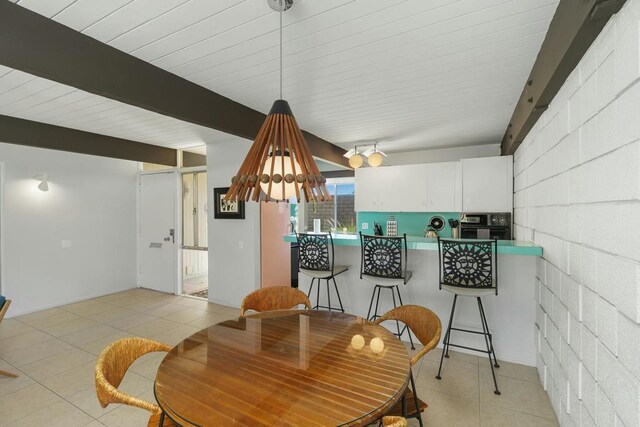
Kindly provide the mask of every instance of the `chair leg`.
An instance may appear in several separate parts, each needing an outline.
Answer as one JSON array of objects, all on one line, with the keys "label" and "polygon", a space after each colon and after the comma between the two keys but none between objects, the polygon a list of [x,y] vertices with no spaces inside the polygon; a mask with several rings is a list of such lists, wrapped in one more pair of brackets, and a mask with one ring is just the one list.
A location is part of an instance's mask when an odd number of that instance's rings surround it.
[{"label": "chair leg", "polygon": [[451,345],[450,346],[451,336],[451,331],[453,328],[453,323],[456,305],[457,305],[457,295],[454,296],[454,301],[452,309],[451,324],[449,331],[449,336],[447,340],[447,343],[445,355],[446,358],[449,358],[449,352]]},{"label": "chair leg", "polygon": [[[395,320],[397,327],[397,333],[398,339],[402,339],[401,338],[402,333],[400,327],[400,323],[397,319]],[[398,307],[397,306],[395,295],[395,294],[392,287],[391,290],[394,308]]]},{"label": "chair leg", "polygon": [[315,309],[319,309],[320,301],[320,280],[318,277],[317,290],[317,297]]},{"label": "chair leg", "polygon": [[480,304],[481,314],[483,318],[484,323],[488,332],[489,341],[493,355],[494,367],[499,368],[500,366],[497,361],[497,358],[495,354],[495,349],[492,342],[492,334],[490,333],[488,323],[486,319],[486,315],[483,306],[481,299],[480,300]]},{"label": "chair leg", "polygon": [[[406,330],[407,330],[412,350],[415,350],[415,346],[412,337],[411,330],[407,327],[405,325]],[[403,304],[403,303],[401,295],[398,286],[395,286],[395,288],[397,292],[401,307]]]},{"label": "chair leg", "polygon": [[310,294],[312,293],[314,284],[315,278],[312,278],[309,290],[307,294],[307,296],[310,300],[311,299]]},{"label": "chair leg", "polygon": [[160,415],[159,420],[158,427],[163,427],[164,423],[164,421],[165,415],[163,411],[162,411]]},{"label": "chair leg", "polygon": [[379,317],[378,312],[379,303],[380,295],[382,287],[378,285],[376,285],[376,287],[378,291],[376,301],[375,310],[373,315],[371,319],[372,321]]},{"label": "chair leg", "polygon": [[445,351],[447,351],[447,347],[450,337],[451,330],[454,314],[457,299],[457,295],[454,295],[454,300],[452,306],[452,308],[448,325],[443,342],[443,346],[439,368],[438,373],[435,379],[441,379],[441,372],[443,361],[445,355]]},{"label": "chair leg", "polygon": [[5,376],[13,378],[17,378],[18,376],[19,375],[15,374],[2,370],[0,370],[0,374],[1,376]]},{"label": "chair leg", "polygon": [[371,312],[373,305],[374,300],[376,295],[376,290],[378,290],[378,286],[376,285],[374,288],[371,299],[370,304],[367,315],[367,320],[372,320],[371,316]]},{"label": "chair leg", "polygon": [[419,409],[419,403],[417,395],[417,392],[414,379],[412,372],[412,370],[410,370],[410,378],[411,386],[413,390],[413,394],[414,402],[416,410],[416,417],[418,420],[420,427],[423,427],[423,423],[420,410]]},{"label": "chair leg", "polygon": [[484,337],[487,350],[487,354],[489,359],[495,388],[494,394],[498,395],[502,394],[501,393],[498,388],[497,381],[494,368],[494,364],[492,360],[492,349],[490,344],[489,335],[488,325],[485,323],[486,319],[484,318],[482,305],[480,297],[477,297],[478,306],[482,324],[483,332]]},{"label": "chair leg", "polygon": [[337,295],[341,311],[342,312],[344,313],[344,309],[342,304],[341,299],[337,285],[335,279],[335,277],[332,277],[332,278]]},{"label": "chair leg", "polygon": [[330,294],[329,279],[326,279],[326,285],[328,301],[327,307],[330,312],[332,311],[332,308],[330,298]]}]

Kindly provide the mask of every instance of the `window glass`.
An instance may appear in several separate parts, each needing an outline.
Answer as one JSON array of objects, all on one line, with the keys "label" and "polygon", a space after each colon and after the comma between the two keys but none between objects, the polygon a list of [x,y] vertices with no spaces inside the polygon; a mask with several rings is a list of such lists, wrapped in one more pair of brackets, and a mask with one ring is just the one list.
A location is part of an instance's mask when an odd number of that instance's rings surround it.
[{"label": "window glass", "polygon": [[309,231],[313,230],[314,219],[321,219],[321,232],[354,233],[356,230],[356,215],[354,209],[354,199],[355,187],[353,183],[341,183],[337,184],[327,184],[327,188],[332,196],[331,202],[314,203],[307,203],[305,207],[306,211],[306,225],[305,229]]}]

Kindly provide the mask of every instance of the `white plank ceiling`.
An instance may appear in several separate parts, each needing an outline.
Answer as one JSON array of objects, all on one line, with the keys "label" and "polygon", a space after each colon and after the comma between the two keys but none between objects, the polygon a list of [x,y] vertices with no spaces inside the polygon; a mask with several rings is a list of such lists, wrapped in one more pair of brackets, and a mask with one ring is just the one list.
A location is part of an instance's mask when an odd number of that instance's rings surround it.
[{"label": "white plank ceiling", "polygon": [[[500,142],[559,0],[297,0],[292,9],[284,14],[284,98],[289,101],[301,127],[329,141],[349,149],[354,143],[378,141],[386,152]],[[279,93],[279,16],[262,0],[21,0],[16,3],[257,110],[267,112]],[[0,69],[0,113],[168,146],[193,145],[195,137],[203,140],[222,139],[226,137],[182,122],[21,73]]]}]

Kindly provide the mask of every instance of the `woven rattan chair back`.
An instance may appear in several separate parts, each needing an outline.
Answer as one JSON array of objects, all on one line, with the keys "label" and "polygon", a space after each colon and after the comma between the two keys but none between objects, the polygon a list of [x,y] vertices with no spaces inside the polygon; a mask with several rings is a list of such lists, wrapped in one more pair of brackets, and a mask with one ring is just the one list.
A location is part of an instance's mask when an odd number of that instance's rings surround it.
[{"label": "woven rattan chair back", "polygon": [[246,311],[251,310],[259,312],[278,310],[290,309],[298,305],[304,305],[307,309],[311,309],[311,302],[305,293],[295,288],[287,286],[276,286],[259,289],[248,294],[244,299],[241,305],[241,317],[245,316]]},{"label": "woven rattan chair back", "polygon": [[98,359],[95,369],[95,381],[97,396],[101,405],[104,409],[111,403],[120,403],[141,408],[158,415],[162,410],[156,404],[134,397],[122,392],[118,388],[128,369],[135,360],[148,353],[162,351],[167,352],[171,351],[171,346],[145,338],[131,337],[117,340],[104,349]]},{"label": "woven rattan chair back", "polygon": [[442,329],[440,318],[432,310],[416,305],[404,305],[395,308],[389,311],[377,319],[374,323],[379,324],[384,321],[391,320],[397,320],[406,324],[409,328],[423,345],[424,347],[417,352],[411,359],[411,366],[416,363],[428,352],[437,346],[440,340]]},{"label": "woven rattan chair back", "polygon": [[398,237],[377,236],[365,235],[360,232],[361,246],[361,264],[360,279],[364,275],[385,278],[402,278],[407,280],[406,272],[407,262],[407,246],[406,233],[402,236]]},{"label": "woven rattan chair back", "polygon": [[383,426],[386,427],[408,427],[408,424],[406,419],[402,417],[394,416],[384,416],[382,422],[383,420]]},{"label": "woven rattan chair back", "polygon": [[497,295],[497,240],[451,240],[438,238],[439,256],[440,288],[444,285],[472,289],[480,289],[495,288]]},{"label": "woven rattan chair back", "polygon": [[296,233],[299,246],[298,269],[312,270],[317,271],[333,271],[334,247],[332,237],[330,233]]}]

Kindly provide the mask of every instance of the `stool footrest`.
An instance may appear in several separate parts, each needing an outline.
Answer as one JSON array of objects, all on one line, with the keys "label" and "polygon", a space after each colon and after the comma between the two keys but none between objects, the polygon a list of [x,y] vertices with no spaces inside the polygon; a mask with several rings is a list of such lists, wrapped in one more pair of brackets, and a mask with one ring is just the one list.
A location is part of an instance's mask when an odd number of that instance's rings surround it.
[{"label": "stool footrest", "polygon": [[452,327],[450,329],[452,330],[470,333],[474,333],[475,334],[491,336],[491,335],[489,332],[488,334],[484,333],[485,332],[471,330]]},{"label": "stool footrest", "polygon": [[449,346],[460,348],[463,348],[468,350],[475,351],[487,354],[489,354],[492,352],[490,351],[484,350],[461,345],[450,343],[446,344]]}]

